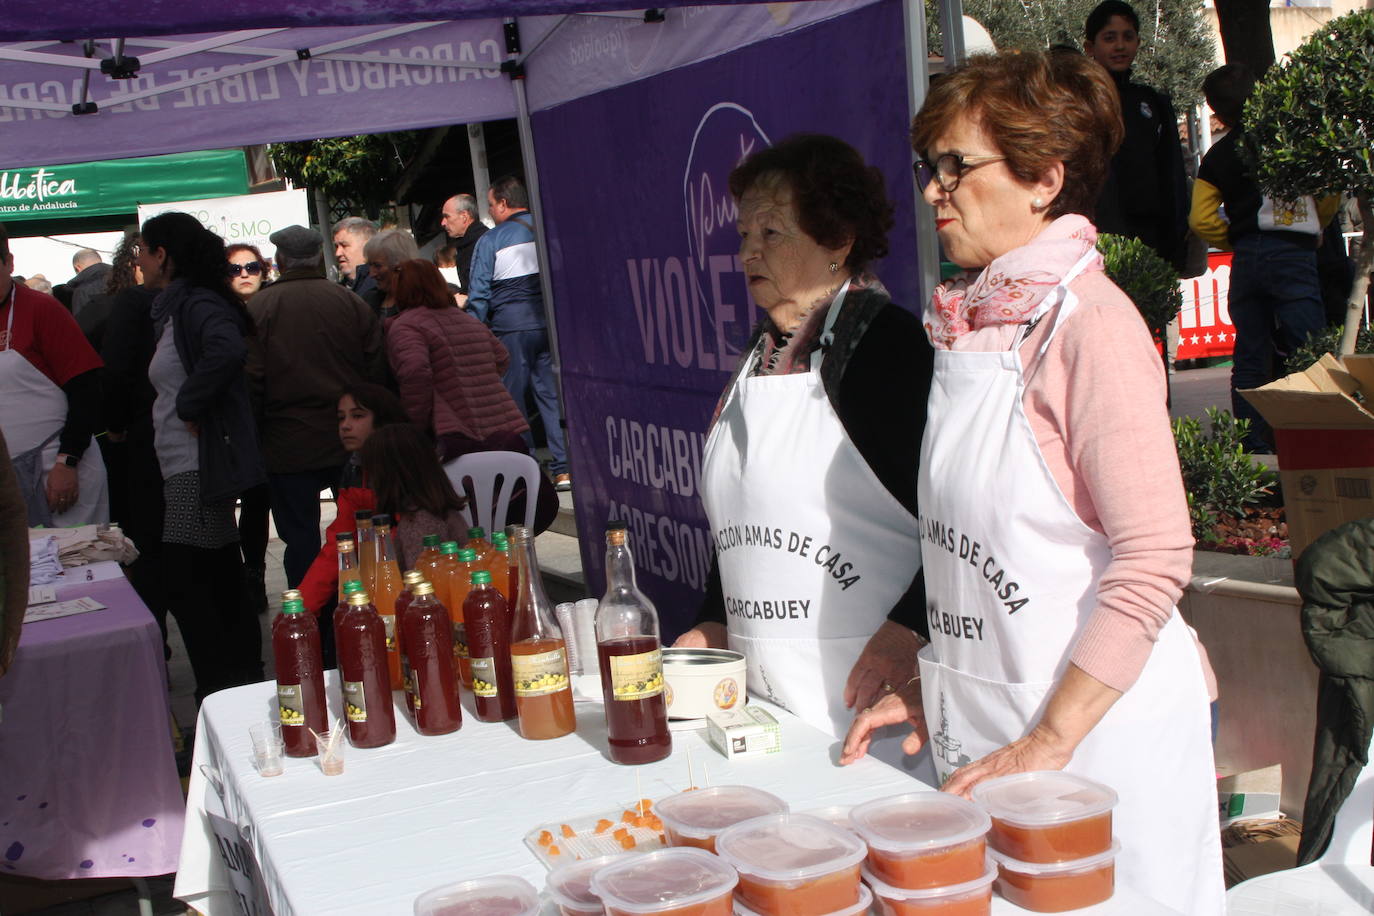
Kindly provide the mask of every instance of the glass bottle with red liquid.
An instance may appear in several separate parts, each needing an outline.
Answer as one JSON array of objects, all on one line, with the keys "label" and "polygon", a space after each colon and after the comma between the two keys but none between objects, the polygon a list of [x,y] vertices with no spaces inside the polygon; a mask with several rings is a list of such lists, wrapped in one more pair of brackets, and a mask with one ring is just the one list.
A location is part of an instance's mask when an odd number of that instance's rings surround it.
[{"label": "glass bottle with red liquid", "polygon": [[393,742],[396,732],[395,713],[389,679],[384,625],[369,597],[360,587],[349,589],[347,609],[337,625],[337,642],[343,704],[350,743],[357,748],[379,747]]},{"label": "glass bottle with red liquid", "polygon": [[389,515],[380,514],[372,517],[372,527],[376,546],[373,588],[369,590],[373,603],[387,628],[387,644],[391,689],[401,689],[403,685],[399,643],[397,636],[396,601],[403,591],[403,581],[391,533],[391,519]]},{"label": "glass bottle with red liquid", "polygon": [[507,539],[508,547],[507,557],[509,565],[509,580],[505,594],[509,605],[513,608],[519,595],[519,554],[514,545],[515,541],[515,532],[522,526],[512,525],[506,528],[504,533]]},{"label": "glass bottle with red liquid", "polygon": [[668,730],[658,615],[652,603],[636,585],[633,557],[627,543],[625,523],[614,521],[608,524],[606,535],[606,591],[597,608],[595,624],[611,759],[620,764],[641,764],[660,760],[671,754],[672,740]]},{"label": "glass bottle with red liquid", "polygon": [[337,660],[337,648],[340,644],[339,642],[340,624],[349,607],[348,600],[351,595],[359,592],[366,593],[363,583],[357,580],[353,580],[344,584],[341,590],[342,594],[339,602],[334,610],[332,618],[332,626]]},{"label": "glass bottle with red liquid", "polygon": [[336,535],[336,549],[338,557],[338,599],[332,620],[334,635],[334,645],[338,647],[338,623],[347,608],[348,586],[352,583],[356,583],[365,590],[361,580],[361,572],[354,532],[341,532]]},{"label": "glass bottle with red liquid", "polygon": [[553,609],[544,591],[535,554],[534,535],[528,527],[516,526],[512,545],[519,558],[519,589],[512,620],[511,651],[517,713],[521,735],[527,739],[538,740],[556,738],[571,733],[576,724],[564,639],[554,617]]},{"label": "glass bottle with red liquid", "polygon": [[477,570],[476,553],[470,548],[461,548],[454,556],[453,574],[450,580],[448,607],[453,625],[453,649],[460,685],[470,688],[473,676],[470,658],[469,638],[466,633],[464,611],[466,599],[472,587],[471,576]]},{"label": "glass bottle with red liquid", "polygon": [[506,599],[509,605],[513,600],[514,592],[510,590],[511,573],[510,550],[508,538],[504,532],[498,531],[491,535],[492,551],[488,558],[487,569],[491,572],[493,585]]},{"label": "glass bottle with red liquid", "polygon": [[472,588],[464,603],[463,614],[471,658],[471,682],[476,716],[480,721],[489,722],[505,721],[517,717],[510,650],[511,621],[509,607],[504,597],[494,586],[489,571],[479,570],[471,573]]},{"label": "glass bottle with red liquid", "polygon": [[[413,599],[413,587],[426,579],[419,570],[409,570],[402,575],[403,590],[395,602],[396,633],[402,632],[405,613]],[[406,656],[404,641],[398,638],[403,686],[408,713],[414,714],[414,697],[412,691],[413,684],[407,654]]]},{"label": "glass bottle with red liquid", "polygon": [[323,664],[318,625],[314,617],[306,613],[302,601],[296,598],[285,602],[272,627],[272,640],[275,663],[279,717],[286,754],[293,757],[309,757],[317,754],[315,739],[310,730],[322,733],[329,729],[323,674]]},{"label": "glass bottle with red liquid", "polygon": [[420,581],[413,589],[413,599],[405,610],[401,633],[411,671],[415,726],[420,734],[430,736],[447,734],[461,727],[461,714],[451,650],[451,626],[448,611],[435,596],[432,584]]}]

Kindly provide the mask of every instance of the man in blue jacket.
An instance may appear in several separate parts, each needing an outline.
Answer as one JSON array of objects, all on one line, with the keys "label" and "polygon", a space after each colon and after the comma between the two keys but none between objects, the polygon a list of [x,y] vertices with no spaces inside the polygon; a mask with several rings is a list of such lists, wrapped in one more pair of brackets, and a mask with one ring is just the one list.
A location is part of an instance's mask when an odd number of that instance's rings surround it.
[{"label": "man in blue jacket", "polygon": [[552,457],[549,468],[558,490],[571,490],[562,425],[545,317],[534,230],[526,188],[513,176],[494,181],[488,192],[489,213],[497,225],[478,240],[472,258],[468,309],[489,327],[510,353],[510,363],[502,381],[523,413],[528,392],[532,388]]}]

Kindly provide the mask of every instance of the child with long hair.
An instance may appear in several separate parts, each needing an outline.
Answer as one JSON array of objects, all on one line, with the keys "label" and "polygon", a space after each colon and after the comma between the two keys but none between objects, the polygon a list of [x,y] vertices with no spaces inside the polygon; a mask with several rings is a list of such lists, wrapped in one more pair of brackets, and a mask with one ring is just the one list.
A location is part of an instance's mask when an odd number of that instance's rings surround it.
[{"label": "child with long hair", "polygon": [[439,535],[441,541],[452,540],[464,542],[468,522],[463,510],[467,500],[456,492],[441,466],[433,445],[417,428],[409,424],[396,424],[374,432],[363,445],[361,452],[363,472],[376,497],[377,511],[392,516],[398,559],[403,569],[411,568],[422,549],[422,540],[427,535]]}]

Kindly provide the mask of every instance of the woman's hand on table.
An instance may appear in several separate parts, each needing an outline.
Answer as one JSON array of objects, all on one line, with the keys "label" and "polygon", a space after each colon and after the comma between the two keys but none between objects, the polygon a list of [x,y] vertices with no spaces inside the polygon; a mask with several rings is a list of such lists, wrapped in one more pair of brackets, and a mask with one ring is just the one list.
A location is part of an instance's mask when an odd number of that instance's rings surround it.
[{"label": "woman's hand on table", "polygon": [[861,655],[849,673],[843,697],[847,709],[862,709],[876,706],[885,695],[893,693],[917,675],[916,655],[923,644],[919,636],[908,628],[887,619],[868,641]]},{"label": "woman's hand on table", "polygon": [[970,790],[982,781],[1023,772],[1042,770],[1062,770],[1072,758],[1072,749],[1066,751],[1038,726],[1026,736],[956,770],[942,786],[941,791],[971,799]]},{"label": "woman's hand on table", "polygon": [[725,625],[717,622],[704,622],[681,634],[673,644],[673,648],[728,648],[727,631]]},{"label": "woman's hand on table", "polygon": [[861,759],[867,752],[874,731],[885,726],[908,722],[912,727],[912,733],[903,740],[902,749],[908,755],[915,755],[928,740],[928,735],[919,679],[913,679],[897,690],[882,696],[873,706],[860,709],[845,738],[839,762],[844,766]]}]

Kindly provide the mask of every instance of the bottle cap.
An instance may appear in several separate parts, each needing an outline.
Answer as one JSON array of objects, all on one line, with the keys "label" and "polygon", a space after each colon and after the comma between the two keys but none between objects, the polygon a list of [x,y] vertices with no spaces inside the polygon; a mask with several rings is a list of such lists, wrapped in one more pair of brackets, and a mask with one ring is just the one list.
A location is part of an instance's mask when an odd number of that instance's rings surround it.
[{"label": "bottle cap", "polygon": [[414,585],[412,590],[415,597],[434,594],[434,589],[431,583],[421,580]]},{"label": "bottle cap", "polygon": [[623,546],[626,542],[627,531],[623,523],[612,522],[608,524],[605,536],[607,546]]},{"label": "bottle cap", "polygon": [[352,531],[336,532],[336,542],[341,545],[346,542],[352,542],[355,538],[356,532]]},{"label": "bottle cap", "polygon": [[464,548],[457,551],[457,559],[461,562],[475,562],[477,557],[474,549],[468,548]]},{"label": "bottle cap", "polygon": [[282,594],[283,603],[294,600],[301,600],[302,596],[299,590],[295,589],[287,589]]},{"label": "bottle cap", "polygon": [[509,542],[505,533],[498,531],[491,536],[491,542],[497,549],[503,551],[509,549]]},{"label": "bottle cap", "polygon": [[616,530],[627,530],[627,523],[619,520],[612,520],[607,522],[607,531]]},{"label": "bottle cap", "polygon": [[359,510],[354,512],[355,521],[361,523],[365,522],[370,525],[372,520],[372,510]]},{"label": "bottle cap", "polygon": [[343,589],[345,597],[357,592],[365,592],[364,584],[359,580],[355,579],[345,582]]},{"label": "bottle cap", "polygon": [[389,526],[393,523],[390,515],[383,513],[372,515],[372,522],[374,527]]},{"label": "bottle cap", "polygon": [[282,608],[282,613],[290,615],[295,614],[303,614],[305,609],[302,601],[298,598],[285,601]]},{"label": "bottle cap", "polygon": [[470,527],[467,532],[467,537],[470,539],[485,539],[486,536],[485,529],[481,527]]},{"label": "bottle cap", "polygon": [[403,574],[402,578],[405,585],[413,588],[414,585],[424,580],[424,575],[421,571],[415,570],[409,570]]},{"label": "bottle cap", "polygon": [[441,553],[445,555],[455,554],[459,551],[459,546],[456,541],[444,541],[441,546]]},{"label": "bottle cap", "polygon": [[492,577],[490,572],[486,570],[476,570],[471,575],[471,585],[489,585],[492,581]]},{"label": "bottle cap", "polygon": [[440,543],[440,537],[436,534],[429,534],[422,537],[422,546],[426,548],[433,547],[438,547]]},{"label": "bottle cap", "polygon": [[350,593],[347,598],[347,602],[350,607],[366,606],[371,603],[370,596],[361,588]]}]

